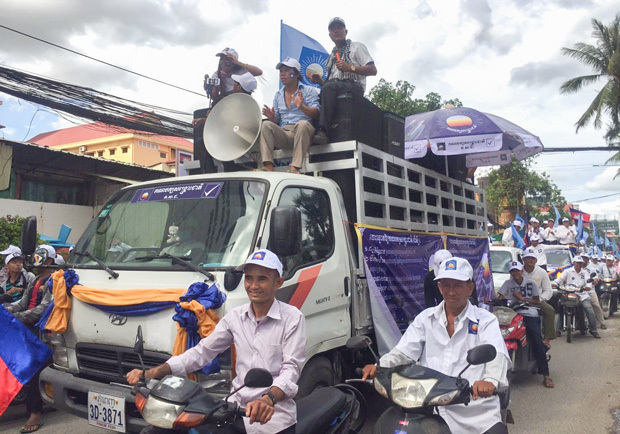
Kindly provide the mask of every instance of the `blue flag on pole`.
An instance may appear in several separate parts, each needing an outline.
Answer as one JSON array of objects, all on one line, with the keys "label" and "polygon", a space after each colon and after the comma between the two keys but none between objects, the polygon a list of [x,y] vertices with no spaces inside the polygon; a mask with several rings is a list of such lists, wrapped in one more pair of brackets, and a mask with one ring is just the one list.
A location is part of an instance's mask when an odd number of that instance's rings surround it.
[{"label": "blue flag on pole", "polygon": [[590,222],[590,223],[593,235],[593,239],[595,244],[598,246],[598,245],[602,245],[604,242],[603,238],[602,237],[598,235],[595,225],[593,221]]},{"label": "blue flag on pole", "polygon": [[309,86],[320,87],[319,85],[311,82],[309,78],[312,74],[320,74],[325,81],[327,77],[326,63],[329,56],[324,47],[319,43],[305,34],[281,22],[281,45],[280,60],[290,57],[297,59],[301,66],[301,72],[302,82]]},{"label": "blue flag on pole", "polygon": [[579,243],[584,237],[584,233],[583,228],[584,228],[582,215],[579,215],[576,231],[577,232],[576,237],[576,242]]},{"label": "blue flag on pole", "polygon": [[512,231],[513,239],[515,243],[515,247],[516,247],[520,249],[525,249],[526,247],[525,243],[523,239],[515,228],[513,224],[511,222],[511,227]]},{"label": "blue flag on pole", "polygon": [[555,204],[553,206],[555,213],[556,219],[556,223],[555,221],[556,226],[559,226],[561,224],[561,220],[562,220],[561,216]]}]

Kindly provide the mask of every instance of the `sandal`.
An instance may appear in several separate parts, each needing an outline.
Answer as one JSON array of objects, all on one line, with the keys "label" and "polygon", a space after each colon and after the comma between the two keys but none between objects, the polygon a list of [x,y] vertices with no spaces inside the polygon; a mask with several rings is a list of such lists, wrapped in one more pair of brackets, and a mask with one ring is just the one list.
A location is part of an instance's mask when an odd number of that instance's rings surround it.
[{"label": "sandal", "polygon": [[20,430],[19,432],[22,433],[31,433],[36,431],[44,425],[44,421],[40,421],[39,423],[35,425],[31,425],[32,428],[26,428],[26,426],[23,426]]},{"label": "sandal", "polygon": [[291,173],[300,174],[299,170],[296,168],[292,166],[287,170],[287,173]]},{"label": "sandal", "polygon": [[544,377],[543,382],[544,387],[549,388],[554,388],[554,384],[552,379],[550,378],[545,378]]},{"label": "sandal", "polygon": [[548,350],[552,349],[551,348],[551,346],[549,340],[545,339],[543,339],[543,343],[547,349]]}]

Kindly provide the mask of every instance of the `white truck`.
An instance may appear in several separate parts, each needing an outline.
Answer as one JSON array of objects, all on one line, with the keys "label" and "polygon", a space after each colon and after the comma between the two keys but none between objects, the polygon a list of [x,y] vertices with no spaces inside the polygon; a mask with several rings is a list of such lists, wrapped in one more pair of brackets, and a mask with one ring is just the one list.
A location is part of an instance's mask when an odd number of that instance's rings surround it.
[{"label": "white truck", "polygon": [[[244,172],[206,174],[148,182],[126,187],[110,199],[79,240],[69,263],[79,276],[80,285],[107,290],[111,294],[139,288],[156,291],[168,288],[186,288],[195,282],[215,283],[228,299],[218,311],[219,316],[248,301],[240,274],[233,271],[256,248],[270,248],[280,255],[285,267],[285,282],[276,297],[300,308],[307,320],[306,360],[299,383],[301,396],[320,386],[334,384],[351,375],[352,355],[344,345],[352,335],[373,334],[373,322],[361,250],[354,233],[353,222],[392,228],[480,236],[486,217],[483,189],[455,180],[354,140],[311,147],[306,176],[288,173]],[[48,338],[54,349],[53,363],[40,374],[40,391],[46,403],[94,422],[97,415],[113,404],[122,415],[104,426],[110,430],[135,431],[145,427],[123,375],[140,364],[133,347],[137,326],[142,325],[147,368],[164,362],[171,355],[177,327],[172,319],[174,308],[143,316],[114,315],[74,298],[66,332]],[[231,378],[231,355],[221,355],[221,373],[198,377],[203,386],[214,392],[228,392]],[[166,243],[170,236],[180,241],[173,248]],[[162,253],[186,258],[179,261]]]}]

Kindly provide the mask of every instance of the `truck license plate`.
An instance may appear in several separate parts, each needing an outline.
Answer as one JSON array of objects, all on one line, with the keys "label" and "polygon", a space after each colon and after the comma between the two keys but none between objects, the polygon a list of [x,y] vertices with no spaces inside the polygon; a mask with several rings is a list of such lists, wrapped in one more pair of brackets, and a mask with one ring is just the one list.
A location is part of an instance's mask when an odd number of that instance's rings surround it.
[{"label": "truck license plate", "polygon": [[119,432],[126,432],[125,421],[125,398],[113,396],[97,392],[89,391],[88,396],[88,420],[89,424],[106,429]]}]

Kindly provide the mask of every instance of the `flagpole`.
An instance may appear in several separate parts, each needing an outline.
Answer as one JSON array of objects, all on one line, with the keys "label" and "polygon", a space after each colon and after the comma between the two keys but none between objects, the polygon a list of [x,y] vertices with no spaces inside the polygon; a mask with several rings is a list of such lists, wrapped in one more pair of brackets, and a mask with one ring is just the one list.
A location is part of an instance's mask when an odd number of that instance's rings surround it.
[{"label": "flagpole", "polygon": [[281,24],[280,33],[281,33],[280,38],[280,50],[279,61],[280,61],[284,60],[282,58],[283,45],[282,42],[283,41],[282,34],[283,20],[281,20]]}]

